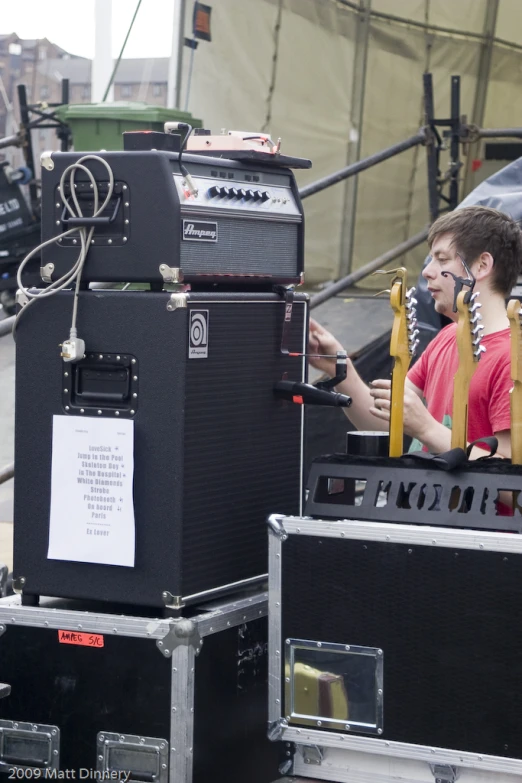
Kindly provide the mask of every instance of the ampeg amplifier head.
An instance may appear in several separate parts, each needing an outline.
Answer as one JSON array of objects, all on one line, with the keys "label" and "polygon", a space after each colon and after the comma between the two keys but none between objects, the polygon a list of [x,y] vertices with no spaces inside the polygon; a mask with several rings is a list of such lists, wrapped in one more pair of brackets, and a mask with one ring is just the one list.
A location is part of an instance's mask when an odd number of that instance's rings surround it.
[{"label": "ampeg amplifier head", "polygon": [[[298,165],[297,159],[266,155],[242,161],[185,153],[180,161],[180,153],[162,149],[92,153],[48,153],[42,157],[42,242],[57,237],[57,242],[42,248],[42,262],[46,282],[60,278],[75,265],[81,250],[80,227],[88,237],[88,251],[82,273],[82,281],[217,284],[268,287],[275,283],[297,284],[303,281],[304,233],[303,212],[294,176],[287,165]],[[99,211],[111,187],[111,175],[113,179],[112,191],[104,209]],[[60,235],[73,228],[79,230],[58,239]]]}]

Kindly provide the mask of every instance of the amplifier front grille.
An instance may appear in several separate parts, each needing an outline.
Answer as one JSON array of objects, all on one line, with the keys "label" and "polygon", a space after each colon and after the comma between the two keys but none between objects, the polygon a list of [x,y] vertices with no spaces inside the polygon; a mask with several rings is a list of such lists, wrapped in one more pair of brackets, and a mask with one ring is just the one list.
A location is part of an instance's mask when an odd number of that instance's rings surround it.
[{"label": "amplifier front grille", "polygon": [[[264,573],[267,569],[267,543],[266,520],[271,512],[298,513],[301,477],[301,406],[275,400],[272,390],[274,383],[285,374],[296,380],[301,379],[301,359],[282,355],[279,350],[285,303],[238,303],[201,305],[210,309],[208,359],[188,361],[185,405],[183,583],[185,595],[201,592],[209,587]],[[290,351],[302,351],[305,314],[303,302],[294,306],[290,337]]]},{"label": "amplifier front grille", "polygon": [[[259,274],[289,277],[298,277],[302,270],[299,267],[299,224],[228,218],[218,219],[218,242],[180,241],[181,247],[180,253],[181,267],[185,275],[190,274]],[[194,217],[195,221],[201,218]]]}]

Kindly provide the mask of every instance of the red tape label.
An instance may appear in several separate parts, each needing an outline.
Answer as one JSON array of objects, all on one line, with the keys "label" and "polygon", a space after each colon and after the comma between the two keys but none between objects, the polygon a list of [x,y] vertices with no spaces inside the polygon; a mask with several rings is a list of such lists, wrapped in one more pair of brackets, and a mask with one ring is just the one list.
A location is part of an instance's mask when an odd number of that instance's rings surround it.
[{"label": "red tape label", "polygon": [[69,644],[99,648],[104,647],[104,636],[100,634],[79,633],[79,632],[64,630],[58,630],[58,641],[63,644]]}]

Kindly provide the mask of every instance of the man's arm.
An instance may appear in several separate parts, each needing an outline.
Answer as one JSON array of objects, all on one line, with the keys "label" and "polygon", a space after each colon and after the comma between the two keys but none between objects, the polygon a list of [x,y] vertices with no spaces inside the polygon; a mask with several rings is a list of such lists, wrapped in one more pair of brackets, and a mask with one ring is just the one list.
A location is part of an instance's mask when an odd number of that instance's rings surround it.
[{"label": "man's arm", "polygon": [[[374,402],[369,389],[358,374],[349,358],[347,364],[347,376],[345,380],[336,386],[336,391],[352,397],[352,405],[348,408],[343,408],[344,413],[358,430],[375,430],[388,431],[389,427],[387,422],[376,416],[371,412]],[[309,353],[314,355],[318,354],[322,357],[312,356],[309,363],[331,377],[335,376],[336,353],[343,350],[342,346],[331,333],[314,320],[310,318]],[[324,358],[326,355],[333,358]]]},{"label": "man's arm", "polygon": [[[441,423],[437,422],[426,409],[422,401],[422,392],[407,378],[406,383],[404,402],[404,430],[406,434],[419,440],[432,453],[441,453],[451,449],[451,430]],[[390,414],[390,397],[391,381],[383,380],[373,381],[370,393],[374,401],[373,407],[369,410],[383,422],[389,422]],[[511,458],[511,447],[510,430],[506,429],[493,433],[498,441],[497,455],[502,458]],[[470,459],[477,459],[482,456],[488,456],[490,452],[474,445],[470,455]]]}]

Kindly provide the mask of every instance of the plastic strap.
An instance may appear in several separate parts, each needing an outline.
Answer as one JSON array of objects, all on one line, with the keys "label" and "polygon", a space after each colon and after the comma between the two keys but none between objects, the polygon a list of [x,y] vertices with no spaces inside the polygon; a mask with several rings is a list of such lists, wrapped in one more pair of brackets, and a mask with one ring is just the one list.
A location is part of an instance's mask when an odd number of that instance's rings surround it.
[{"label": "plastic strap", "polygon": [[437,467],[443,470],[448,471],[454,470],[462,466],[468,462],[473,446],[480,444],[490,447],[490,454],[479,457],[476,461],[486,460],[495,455],[498,447],[498,441],[496,437],[492,436],[488,436],[476,440],[469,444],[466,451],[460,448],[455,448],[439,454],[433,454],[429,452],[419,451],[413,452],[403,455],[403,458],[411,458],[431,461]]}]

